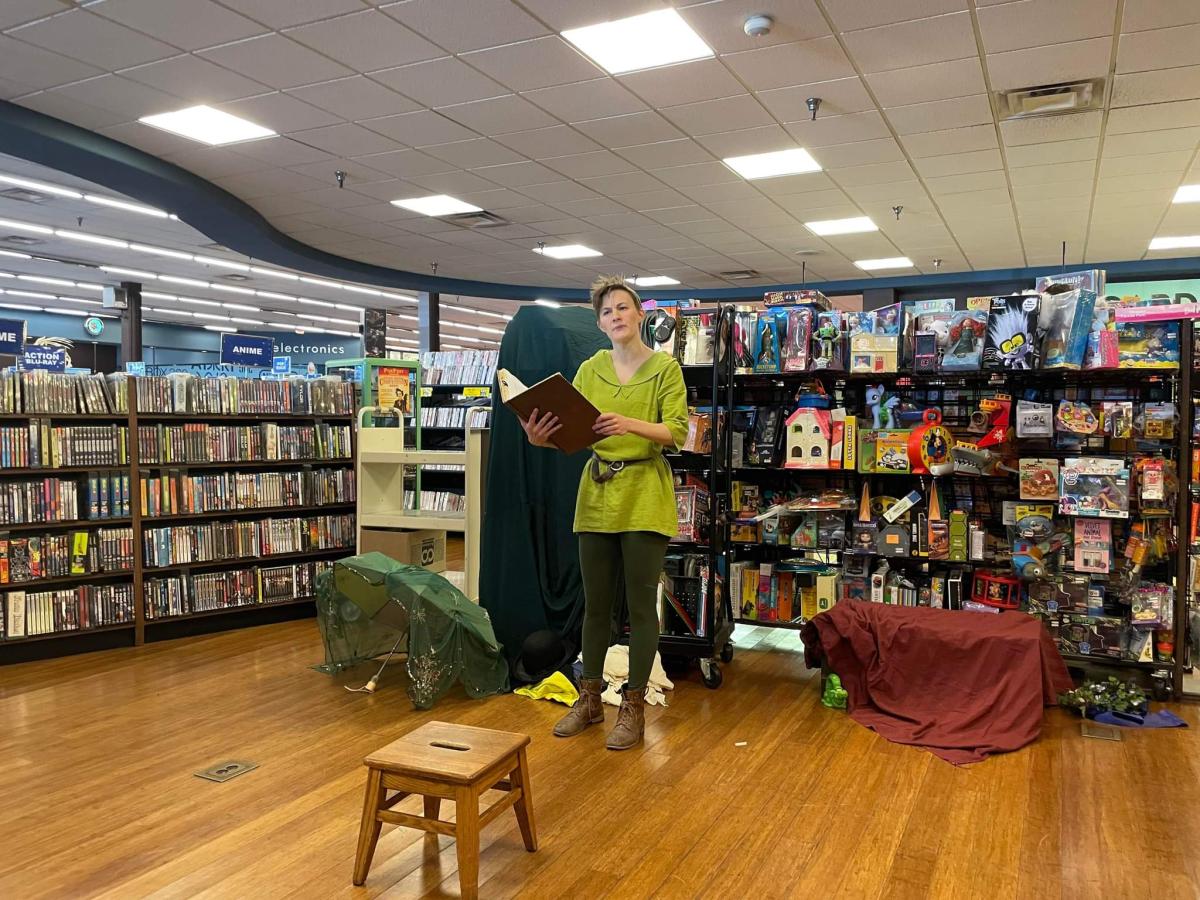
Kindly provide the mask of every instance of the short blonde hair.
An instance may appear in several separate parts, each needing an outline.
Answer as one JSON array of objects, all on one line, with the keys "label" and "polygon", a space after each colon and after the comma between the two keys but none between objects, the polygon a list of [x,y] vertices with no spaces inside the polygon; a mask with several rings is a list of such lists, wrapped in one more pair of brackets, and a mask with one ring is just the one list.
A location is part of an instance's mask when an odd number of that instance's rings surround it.
[{"label": "short blonde hair", "polygon": [[590,298],[596,317],[599,318],[604,300],[614,290],[620,289],[625,291],[629,294],[640,309],[642,304],[639,294],[626,281],[622,276],[614,275],[598,277],[592,284],[590,290]]}]

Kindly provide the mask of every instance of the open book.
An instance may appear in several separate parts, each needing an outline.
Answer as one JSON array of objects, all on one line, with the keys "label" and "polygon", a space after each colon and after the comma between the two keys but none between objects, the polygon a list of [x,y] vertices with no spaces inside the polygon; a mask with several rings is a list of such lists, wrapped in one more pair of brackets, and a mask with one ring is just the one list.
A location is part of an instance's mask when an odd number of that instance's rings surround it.
[{"label": "open book", "polygon": [[600,413],[561,373],[556,373],[528,388],[507,369],[500,369],[497,373],[501,401],[525,422],[536,408],[540,419],[547,412],[553,412],[563,426],[551,438],[552,443],[565,453],[572,454],[593,444],[602,438],[592,429]]}]

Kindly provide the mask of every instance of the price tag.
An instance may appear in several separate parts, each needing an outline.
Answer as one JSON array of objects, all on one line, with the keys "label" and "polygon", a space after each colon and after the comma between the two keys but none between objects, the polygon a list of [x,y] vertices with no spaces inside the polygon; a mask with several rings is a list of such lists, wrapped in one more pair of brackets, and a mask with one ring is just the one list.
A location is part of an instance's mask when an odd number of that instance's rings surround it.
[{"label": "price tag", "polygon": [[424,398],[433,397],[433,391],[431,387],[420,387],[420,396]]},{"label": "price tag", "polygon": [[491,397],[491,388],[486,386],[476,386],[474,387],[467,387],[464,391],[464,396],[470,398]]}]

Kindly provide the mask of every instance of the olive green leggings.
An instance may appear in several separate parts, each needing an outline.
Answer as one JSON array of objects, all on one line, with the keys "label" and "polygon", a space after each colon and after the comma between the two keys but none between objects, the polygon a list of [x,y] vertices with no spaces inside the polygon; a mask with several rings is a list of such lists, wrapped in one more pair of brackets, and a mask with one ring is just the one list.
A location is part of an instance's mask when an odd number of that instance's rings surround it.
[{"label": "olive green leggings", "polygon": [[582,636],[583,678],[600,678],[612,634],[613,613],[623,580],[630,623],[628,689],[644,690],[650,674],[658,642],[657,590],[668,542],[668,537],[654,532],[639,531],[616,533],[583,532],[578,535],[581,571],[585,595],[585,610]]}]

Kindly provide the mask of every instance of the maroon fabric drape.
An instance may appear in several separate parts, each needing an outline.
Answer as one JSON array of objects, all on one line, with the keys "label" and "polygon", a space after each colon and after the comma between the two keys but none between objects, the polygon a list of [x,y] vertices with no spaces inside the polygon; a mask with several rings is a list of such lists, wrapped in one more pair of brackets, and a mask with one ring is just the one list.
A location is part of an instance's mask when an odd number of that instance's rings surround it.
[{"label": "maroon fabric drape", "polygon": [[980,761],[990,754],[1015,750],[1035,740],[1040,733],[1044,706],[1056,704],[1058,693],[1071,689],[1072,683],[1057,648],[1040,622],[1020,612],[991,614],[891,606],[848,600],[815,617],[802,630],[807,665],[817,668],[823,660],[843,680],[851,718],[891,741],[924,747],[948,762],[959,764]]}]

